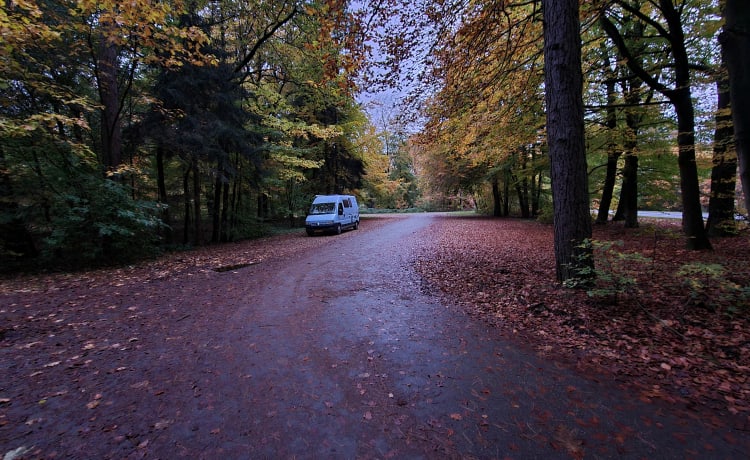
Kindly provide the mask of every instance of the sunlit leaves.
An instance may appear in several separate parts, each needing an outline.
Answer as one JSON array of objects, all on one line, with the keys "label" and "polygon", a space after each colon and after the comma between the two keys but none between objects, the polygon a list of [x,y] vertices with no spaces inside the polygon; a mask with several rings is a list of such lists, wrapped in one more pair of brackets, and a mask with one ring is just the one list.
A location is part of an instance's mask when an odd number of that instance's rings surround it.
[{"label": "sunlit leaves", "polygon": [[161,2],[150,0],[133,0],[126,2],[115,0],[96,1],[86,0],[79,0],[71,8],[71,12],[74,17],[84,18],[84,22],[78,25],[85,34],[88,27],[90,34],[98,35],[109,44],[130,49],[134,56],[148,63],[158,63],[170,67],[179,66],[186,62],[196,65],[215,64],[215,57],[203,54],[203,48],[209,41],[204,32],[194,26],[184,26],[179,23],[179,15],[183,12],[185,7],[180,0]]}]

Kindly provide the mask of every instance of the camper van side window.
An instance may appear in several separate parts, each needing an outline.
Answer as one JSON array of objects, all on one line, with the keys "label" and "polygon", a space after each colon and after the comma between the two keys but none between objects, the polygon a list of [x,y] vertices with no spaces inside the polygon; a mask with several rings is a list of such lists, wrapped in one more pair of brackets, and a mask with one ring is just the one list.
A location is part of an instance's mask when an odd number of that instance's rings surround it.
[{"label": "camper van side window", "polygon": [[350,199],[346,198],[348,199],[343,200],[344,204],[344,205],[346,208],[350,208],[351,207],[351,203]]}]

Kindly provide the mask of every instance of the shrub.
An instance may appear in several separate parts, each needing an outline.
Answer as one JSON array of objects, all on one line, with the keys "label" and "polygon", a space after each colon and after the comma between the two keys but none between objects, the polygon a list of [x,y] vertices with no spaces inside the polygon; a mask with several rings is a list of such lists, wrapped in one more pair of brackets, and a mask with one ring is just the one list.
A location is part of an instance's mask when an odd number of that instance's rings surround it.
[{"label": "shrub", "polygon": [[59,266],[78,267],[119,262],[126,262],[155,255],[159,252],[158,228],[163,225],[158,217],[159,209],[157,203],[133,200],[129,195],[126,188],[113,181],[90,178],[79,186],[75,193],[70,193],[60,196],[53,206],[54,212],[50,225],[51,231],[43,241],[43,254],[45,263]]}]

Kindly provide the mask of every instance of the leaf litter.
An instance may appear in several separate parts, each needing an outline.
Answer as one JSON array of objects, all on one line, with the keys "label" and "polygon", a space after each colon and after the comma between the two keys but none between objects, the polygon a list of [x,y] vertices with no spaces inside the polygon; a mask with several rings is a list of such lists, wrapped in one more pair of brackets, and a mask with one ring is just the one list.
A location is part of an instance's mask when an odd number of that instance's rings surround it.
[{"label": "leaf litter", "polygon": [[[694,411],[708,410],[722,417],[730,414],[733,424],[742,429],[750,428],[750,309],[738,296],[750,289],[750,233],[746,230],[735,238],[713,239],[714,252],[685,251],[678,223],[663,221],[648,222],[637,229],[625,229],[619,222],[595,227],[593,240],[623,242],[609,257],[636,253],[644,256],[631,265],[618,266],[597,260],[597,265],[622,277],[635,273],[638,282],[616,295],[589,295],[583,290],[562,287],[555,279],[552,226],[525,220],[470,217],[449,217],[437,221],[432,229],[433,234],[415,260],[415,268],[424,280],[424,289],[447,297],[470,314],[496,327],[505,335],[518,338],[544,355],[561,360],[583,371],[608,374],[638,392],[644,402],[656,398],[673,402],[681,401]],[[679,274],[688,263],[695,267],[724,266],[722,277],[697,274],[698,285],[689,286],[690,278]],[[560,433],[560,439],[568,443],[567,433]]]}]

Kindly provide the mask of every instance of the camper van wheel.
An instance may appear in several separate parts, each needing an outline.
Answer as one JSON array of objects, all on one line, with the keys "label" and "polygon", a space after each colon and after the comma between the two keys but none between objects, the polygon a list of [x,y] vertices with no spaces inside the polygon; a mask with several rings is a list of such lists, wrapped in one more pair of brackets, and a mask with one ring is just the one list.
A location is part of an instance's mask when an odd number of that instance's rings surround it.
[{"label": "camper van wheel", "polygon": [[342,229],[340,224],[338,224],[335,231],[337,235],[340,235],[342,233]]},{"label": "camper van wheel", "polygon": [[353,229],[356,230],[358,229],[359,221],[355,221],[354,224]]},{"label": "camper van wheel", "polygon": [[306,232],[308,236],[313,236],[314,234],[314,232],[312,230],[308,229],[307,228]]}]

